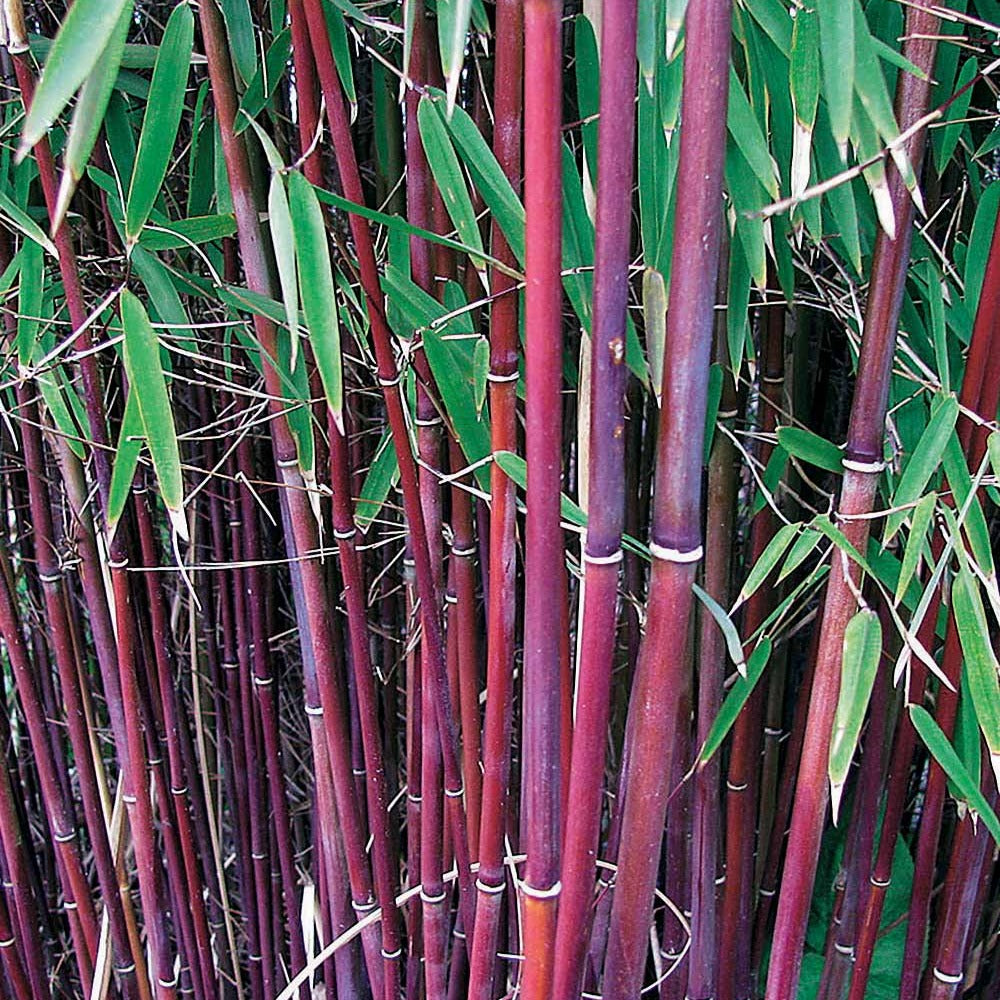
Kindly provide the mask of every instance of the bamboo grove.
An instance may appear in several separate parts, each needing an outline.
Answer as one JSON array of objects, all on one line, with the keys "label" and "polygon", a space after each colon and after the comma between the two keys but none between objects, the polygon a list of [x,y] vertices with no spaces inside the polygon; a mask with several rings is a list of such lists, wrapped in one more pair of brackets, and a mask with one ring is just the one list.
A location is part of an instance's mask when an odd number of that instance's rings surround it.
[{"label": "bamboo grove", "polygon": [[150,1000],[499,1000],[751,1000],[1000,997],[1000,662],[1000,595],[994,555],[1000,499],[1000,102],[1000,3],[990,0],[245,0],[5,0],[0,7],[0,331],[0,691],[0,997]]}]

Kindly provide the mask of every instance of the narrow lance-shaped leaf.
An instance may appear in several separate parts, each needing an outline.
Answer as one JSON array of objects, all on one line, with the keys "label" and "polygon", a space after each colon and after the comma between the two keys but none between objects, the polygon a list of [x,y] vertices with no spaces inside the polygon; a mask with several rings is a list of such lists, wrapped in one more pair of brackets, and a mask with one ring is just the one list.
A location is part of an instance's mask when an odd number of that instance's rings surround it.
[{"label": "narrow lance-shaped leaf", "polygon": [[289,205],[303,309],[312,347],[333,419],[343,434],[343,389],[339,323],[335,305],[336,299],[326,232],[322,210],[313,187],[303,175],[296,171],[289,174]]},{"label": "narrow lance-shaped leaf", "polygon": [[779,528],[749,572],[735,604],[733,610],[748,599],[757,590],[772,571],[785,553],[788,547],[796,537],[800,529],[800,524],[787,524]]},{"label": "narrow lance-shaped leaf", "polygon": [[117,22],[93,70],[86,78],[80,91],[74,111],[64,155],[64,169],[60,184],[52,227],[53,231],[57,230],[65,215],[76,187],[82,177],[103,123],[105,114],[123,57],[128,29],[131,22],[133,7],[132,0],[128,0],[123,6]]},{"label": "narrow lance-shaped leaf", "polygon": [[871,610],[861,610],[849,621],[844,634],[840,690],[830,745],[828,771],[831,789],[831,801],[834,823],[837,821],[841,799],[873,688],[882,651],[882,633],[877,615]]},{"label": "narrow lance-shaped leaf", "polygon": [[290,368],[294,371],[297,362],[299,339],[299,301],[296,267],[295,245],[292,222],[283,180],[281,173],[273,172],[271,178],[268,197],[268,215],[288,329],[290,334]]},{"label": "narrow lance-shaped leaf", "polygon": [[441,65],[446,81],[447,103],[447,113],[449,118],[455,105],[464,59],[466,40],[472,9],[472,0],[438,0],[437,9],[438,29]]},{"label": "narrow lance-shaped leaf", "polygon": [[677,49],[677,45],[682,28],[688,3],[688,0],[666,0],[666,57],[668,61],[673,59]]},{"label": "narrow lance-shaped leaf", "polygon": [[35,241],[25,240],[19,255],[21,261],[18,303],[17,336],[18,361],[21,366],[28,365],[32,356],[40,316],[42,311],[44,284],[44,264],[42,248]]},{"label": "narrow lance-shaped leaf", "polygon": [[144,431],[163,500],[177,534],[187,541],[188,533],[183,507],[183,479],[174,420],[161,361],[159,344],[144,308],[136,296],[125,289],[121,297],[121,315],[124,333],[124,359],[131,390],[136,394]]},{"label": "narrow lance-shaped leaf", "polygon": [[[439,112],[437,102],[431,97],[423,97],[418,108],[418,120],[424,151],[448,213],[458,232],[460,240],[468,246],[482,251],[481,235],[470,196],[458,160]],[[482,273],[484,265],[481,256],[473,261],[478,270]]]},{"label": "narrow lance-shaped leaf", "polygon": [[[958,400],[950,394],[936,399],[932,406],[931,417],[905,469],[893,494],[892,505],[899,506],[908,505],[920,497],[931,478],[940,467],[942,457],[958,418],[959,409]],[[887,520],[883,538],[883,545],[887,544],[899,529],[906,515],[905,511],[891,513]]]},{"label": "narrow lance-shaped leaf", "polygon": [[824,92],[829,110],[831,129],[842,159],[846,161],[847,142],[852,118],[855,68],[854,19],[854,0],[817,0],[816,7],[819,19],[824,87]]},{"label": "narrow lance-shaped leaf", "polygon": [[105,46],[115,29],[127,0],[77,0],[69,9],[55,39],[24,124],[18,157],[23,158],[42,138],[101,59]]},{"label": "narrow lance-shaped leaf", "polygon": [[932,755],[969,806],[980,816],[996,842],[1000,845],[1000,822],[977,784],[966,769],[948,739],[929,713],[922,706],[911,704],[909,708],[911,722]]},{"label": "narrow lance-shaped leaf", "polygon": [[916,573],[926,543],[927,535],[933,520],[933,515],[937,500],[937,493],[931,492],[920,499],[912,511],[911,524],[906,546],[903,556],[899,578],[894,596],[894,603],[898,606]]},{"label": "narrow lance-shaped leaf", "polygon": [[107,529],[109,537],[113,537],[125,507],[134,477],[142,447],[143,435],[142,417],[139,410],[138,395],[133,387],[128,394],[117,445],[115,452],[109,491],[107,517]]},{"label": "narrow lance-shaped leaf", "polygon": [[820,84],[819,22],[817,12],[803,8],[797,8],[792,36],[790,71],[791,96],[794,113],[793,144],[791,167],[791,193],[793,198],[805,190],[809,183],[812,137],[816,116]]},{"label": "narrow lance-shaped leaf", "polygon": [[718,751],[761,677],[771,655],[772,643],[770,638],[765,637],[756,645],[747,662],[745,677],[739,677],[728,694],[714,720],[698,758],[699,765],[703,765]]},{"label": "narrow lance-shaped leaf", "polygon": [[136,158],[127,199],[126,218],[126,237],[130,244],[135,242],[154,205],[167,172],[184,105],[184,97],[193,44],[194,23],[192,11],[186,2],[176,6],[168,21],[154,70]]},{"label": "narrow lance-shaped leaf", "polygon": [[778,442],[789,454],[802,461],[831,472],[841,473],[843,453],[840,448],[818,435],[804,428],[792,427],[778,427],[777,432]]},{"label": "narrow lance-shaped leaf", "polygon": [[55,246],[45,233],[24,210],[20,207],[5,193],[0,190],[0,219],[19,231],[29,239],[40,245],[55,258],[58,259],[58,252]]},{"label": "narrow lance-shaped leaf", "polygon": [[702,588],[695,584],[691,584],[694,593],[713,617],[723,634],[729,655],[733,661],[740,675],[745,678],[747,674],[747,666],[743,651],[742,644],[737,629],[725,609]]},{"label": "narrow lance-shaped leaf", "polygon": [[659,406],[662,393],[662,373],[666,334],[667,295],[663,275],[653,268],[648,268],[644,271],[642,288],[643,304],[643,314],[651,384]]},{"label": "narrow lance-shaped leaf", "polygon": [[965,667],[975,712],[988,747],[995,776],[1000,785],[1000,681],[997,660],[990,643],[988,624],[978,585],[968,566],[967,557],[959,546],[961,564],[952,584],[953,611],[965,660]]}]

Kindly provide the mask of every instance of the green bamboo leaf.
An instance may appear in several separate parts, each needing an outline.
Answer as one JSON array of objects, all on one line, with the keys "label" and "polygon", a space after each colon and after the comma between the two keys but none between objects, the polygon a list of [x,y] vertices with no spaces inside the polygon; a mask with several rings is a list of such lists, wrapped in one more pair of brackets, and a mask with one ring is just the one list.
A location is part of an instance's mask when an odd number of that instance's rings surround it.
[{"label": "green bamboo leaf", "polygon": [[808,186],[810,174],[810,154],[820,88],[819,20],[816,11],[803,8],[797,8],[792,35],[790,71],[791,96],[794,113],[793,149],[790,174],[792,196],[799,194]]},{"label": "green bamboo leaf", "polygon": [[918,568],[925,546],[928,533],[933,522],[933,516],[937,500],[937,493],[931,492],[920,499],[911,513],[911,524],[906,546],[904,551],[900,573],[894,595],[894,602],[897,606],[905,595]]},{"label": "green bamboo leaf", "polygon": [[473,370],[475,403],[477,414],[481,414],[486,401],[488,382],[488,376],[490,368],[490,348],[489,341],[484,337],[480,337],[476,340],[473,355]]},{"label": "green bamboo leaf", "polygon": [[932,337],[934,345],[936,367],[942,390],[947,393],[951,390],[950,359],[947,337],[944,301],[944,283],[940,272],[934,262],[930,258],[925,262],[924,276],[927,289],[928,307]]},{"label": "green bamboo leaf", "polygon": [[770,154],[766,140],[757,118],[735,71],[731,68],[727,125],[729,133],[742,153],[747,163],[761,185],[774,200],[779,197],[779,174],[777,166]]},{"label": "green bamboo leaf", "polygon": [[698,765],[702,766],[709,761],[720,748],[762,675],[771,655],[772,645],[770,638],[764,637],[755,647],[747,661],[745,676],[738,677],[725,699],[712,724],[698,758]]},{"label": "green bamboo leaf", "polygon": [[[963,765],[972,777],[978,787],[981,787],[982,737],[975,711],[968,679],[968,671],[963,671],[961,677],[960,693],[955,728],[955,747]],[[958,791],[949,781],[949,792],[954,798],[958,798]]]},{"label": "green bamboo leaf", "polygon": [[644,271],[642,289],[644,325],[646,337],[646,346],[651,382],[658,405],[661,399],[663,378],[662,374],[666,335],[667,300],[665,284],[662,273],[652,268],[648,268]]},{"label": "green bamboo leaf", "polygon": [[793,457],[817,467],[835,473],[842,472],[843,450],[815,433],[804,428],[784,426],[777,429],[778,443]]},{"label": "green bamboo leaf", "polygon": [[18,153],[22,159],[43,137],[96,66],[116,26],[127,0],[77,0],[69,9],[55,39],[25,121]]},{"label": "green bamboo leaf", "polygon": [[[964,130],[968,127],[964,121],[969,109],[974,88],[968,87],[948,108],[945,114],[945,119],[949,124],[932,132],[932,140],[934,144],[935,159],[939,172],[943,172],[944,166],[949,164]],[[958,91],[972,80],[978,71],[978,63],[976,57],[970,57],[964,63],[954,85],[954,90]]]},{"label": "green bamboo leaf", "polygon": [[[933,475],[939,470],[943,454],[957,422],[959,411],[958,401],[953,394],[937,396],[932,405],[930,418],[892,495],[891,504],[896,507],[902,507],[913,503],[920,497]],[[882,545],[888,544],[904,522],[908,512],[904,510],[891,513],[887,517]]]},{"label": "green bamboo leaf", "polygon": [[230,45],[230,50],[235,68],[244,86],[249,86],[257,70],[257,54],[256,41],[257,35],[252,17],[249,0],[216,0],[223,16]]},{"label": "green bamboo leaf", "polygon": [[177,437],[157,339],[144,308],[136,296],[126,289],[121,295],[121,316],[124,333],[124,359],[131,390],[136,393],[144,431],[163,500],[176,532],[186,541],[188,532],[183,506],[184,497],[183,480]]},{"label": "green bamboo leaf", "polygon": [[993,236],[994,227],[1000,211],[1000,181],[994,181],[981,194],[974,218],[965,260],[964,277],[965,293],[964,298],[970,310],[974,312],[978,304],[989,252]]},{"label": "green bamboo leaf", "polygon": [[723,607],[702,588],[696,584],[692,583],[692,589],[695,595],[712,615],[723,634],[726,644],[728,653],[741,677],[747,677],[747,666],[740,637],[734,623]]},{"label": "green bamboo leaf", "polygon": [[426,96],[421,99],[418,109],[418,121],[425,154],[449,215],[463,243],[479,251],[479,258],[473,258],[476,268],[483,268],[481,235],[472,203],[460,165],[434,98]]},{"label": "green bamboo leaf", "polygon": [[466,37],[472,12],[472,0],[438,0],[437,11],[438,31],[441,67],[446,79],[447,105],[447,116],[450,117],[455,104],[464,60]]},{"label": "green bamboo leaf", "polygon": [[301,299],[311,342],[332,417],[343,434],[343,383],[339,323],[327,236],[322,210],[314,189],[302,174],[296,171],[289,174],[289,208],[294,240]]},{"label": "green bamboo leaf", "polygon": [[298,322],[299,300],[296,266],[296,248],[292,221],[282,175],[275,171],[271,177],[268,199],[268,217],[279,277],[287,324],[290,336],[290,368],[294,371],[297,360],[300,331]]},{"label": "green bamboo leaf", "polygon": [[238,135],[248,126],[248,119],[254,119],[266,106],[282,77],[291,54],[291,28],[285,28],[274,39],[242,98],[233,131]]},{"label": "green bamboo leaf", "polygon": [[106,45],[92,71],[83,82],[74,111],[64,155],[64,166],[52,226],[53,231],[57,230],[68,209],[74,191],[85,170],[91,153],[99,135],[123,57],[128,29],[132,19],[133,0],[126,0]]},{"label": "green bamboo leaf", "polygon": [[842,160],[846,161],[846,151],[853,111],[853,97],[855,73],[854,0],[817,0],[816,7],[819,17],[824,87],[833,135],[840,150]]},{"label": "green bamboo leaf", "polygon": [[876,128],[860,99],[856,99],[854,105],[854,117],[852,118],[851,135],[858,161],[871,162],[862,175],[872,197],[880,225],[891,239],[895,238],[895,216],[891,194],[888,183],[884,161],[881,157],[882,144]]},{"label": "green bamboo leaf", "polygon": [[17,334],[16,339],[19,364],[23,367],[29,364],[33,354],[43,305],[44,281],[44,260],[42,247],[33,241],[26,240],[19,254],[20,262],[20,274],[18,302]]},{"label": "green bamboo leaf", "polygon": [[[879,136],[887,144],[894,142],[899,136],[899,130],[890,94],[875,52],[865,15],[859,4],[854,3],[855,29],[855,90]],[[891,147],[890,153],[903,181],[922,211],[922,202],[917,187],[915,174],[903,147]]]},{"label": "green bamboo leaf", "polygon": [[985,576],[995,579],[995,567],[989,529],[979,498],[975,495],[969,496],[973,491],[973,482],[957,434],[953,432],[944,452],[943,464],[945,475],[954,494],[956,508],[962,509],[968,506],[963,526],[974,560]]},{"label": "green bamboo leaf", "polygon": [[990,642],[988,624],[978,585],[968,565],[968,558],[959,547],[960,567],[953,581],[951,590],[953,610],[965,660],[965,669],[976,715],[988,748],[996,780],[1000,786],[1000,678],[997,673],[1000,668]]},{"label": "green bamboo leaf", "polygon": [[327,3],[324,7],[333,56],[344,93],[350,108],[352,123],[357,115],[357,99],[350,42],[343,13],[336,7]]},{"label": "green bamboo leaf", "polygon": [[841,799],[873,688],[882,651],[882,633],[877,614],[869,610],[862,610],[852,617],[844,632],[840,688],[829,752],[828,773],[831,789],[831,800],[834,823],[837,821]]},{"label": "green bamboo leaf", "polygon": [[63,436],[70,450],[83,462],[86,458],[86,451],[83,441],[83,432],[71,406],[78,401],[71,386],[67,385],[59,370],[50,370],[36,374],[35,381],[54,425]]},{"label": "green bamboo leaf", "polygon": [[397,457],[390,433],[385,431],[377,448],[374,459],[366,474],[359,499],[355,509],[355,522],[361,533],[366,533],[387,499],[389,492],[398,480],[399,472]]},{"label": "green bamboo leaf", "polygon": [[154,70],[134,167],[127,197],[126,218],[126,237],[129,244],[135,243],[153,208],[166,175],[184,106],[184,99],[193,46],[194,20],[190,5],[183,3],[175,7],[167,23]]},{"label": "green bamboo leaf", "polygon": [[58,252],[54,244],[44,232],[25,211],[21,208],[4,192],[0,190],[0,219],[19,231],[30,240],[38,244],[58,260]]},{"label": "green bamboo leaf", "polygon": [[824,536],[812,526],[806,525],[800,536],[796,539],[789,552],[776,581],[778,585],[796,570],[811,554],[819,544]]},{"label": "green bamboo leaf", "polygon": [[964,766],[948,739],[925,708],[911,703],[908,707],[912,724],[931,754],[947,775],[955,788],[970,808],[974,810],[983,821],[996,842],[1000,845],[1000,822],[977,784]]},{"label": "green bamboo leaf", "polygon": [[[659,40],[661,36],[658,30],[658,23],[663,6],[655,0],[638,0],[637,9],[637,59],[641,75],[650,96],[654,93],[654,79],[659,57]],[[670,58],[669,51],[666,58]]]},{"label": "green bamboo leaf", "polygon": [[673,59],[677,51],[677,47],[687,8],[688,0],[665,0],[666,14],[666,57],[668,61]]},{"label": "green bamboo leaf", "polygon": [[196,245],[213,242],[236,234],[235,217],[231,214],[216,214],[177,220],[167,220],[161,221],[154,215],[152,219],[141,232],[138,241],[139,245],[150,251],[157,252],[176,249],[183,249]]},{"label": "green bamboo leaf", "polygon": [[115,451],[109,493],[107,517],[107,528],[109,537],[113,537],[126,505],[138,463],[143,441],[143,429],[137,392],[132,388],[128,394],[117,445]]},{"label": "green bamboo leaf", "polygon": [[756,591],[770,574],[785,553],[789,546],[798,536],[800,529],[800,524],[787,524],[780,527],[750,570],[734,605],[734,611]]}]

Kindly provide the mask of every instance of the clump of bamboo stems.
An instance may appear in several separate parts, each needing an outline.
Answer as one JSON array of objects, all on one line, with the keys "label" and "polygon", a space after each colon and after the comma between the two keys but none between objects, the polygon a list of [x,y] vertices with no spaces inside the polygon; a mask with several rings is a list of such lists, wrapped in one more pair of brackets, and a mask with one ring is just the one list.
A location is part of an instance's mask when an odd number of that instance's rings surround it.
[{"label": "clump of bamboo stems", "polygon": [[985,56],[990,8],[832,4],[786,9],[718,0],[586,3],[327,3],[323,1],[3,4],[4,156],[0,157],[0,294],[3,312],[0,451],[0,672],[7,709],[0,726],[0,996],[271,1000],[320,995],[388,1000],[793,997],[871,997],[891,978],[902,1000],[997,994],[996,777],[1000,738],[995,565],[1000,227],[980,173],[995,154]]}]

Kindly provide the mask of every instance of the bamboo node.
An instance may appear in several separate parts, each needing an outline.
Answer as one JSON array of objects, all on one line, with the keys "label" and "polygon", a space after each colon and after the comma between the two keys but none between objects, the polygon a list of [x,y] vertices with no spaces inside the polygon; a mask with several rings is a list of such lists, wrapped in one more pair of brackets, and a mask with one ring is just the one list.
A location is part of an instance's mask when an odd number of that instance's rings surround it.
[{"label": "bamboo node", "polygon": [[733,409],[721,410],[717,412],[716,417],[718,419],[735,419],[738,415],[740,411],[736,408]]},{"label": "bamboo node", "polygon": [[432,896],[428,895],[421,887],[420,895],[421,901],[426,904],[431,905],[439,904],[445,901],[447,897],[447,892],[443,890],[440,894]]},{"label": "bamboo node", "polygon": [[746,790],[748,787],[748,782],[737,783],[727,780],[726,785],[728,790],[734,792],[740,792]]},{"label": "bamboo node", "polygon": [[171,787],[171,793],[176,796],[181,796],[187,794],[189,789],[189,785],[185,785],[180,787]]},{"label": "bamboo node", "polygon": [[133,805],[137,803],[137,797],[133,794],[126,793],[122,795],[122,800],[128,805]]},{"label": "bamboo node", "polygon": [[496,383],[505,383],[517,381],[520,377],[520,371],[515,371],[508,374],[498,374],[488,370],[486,377],[488,381]]},{"label": "bamboo node", "polygon": [[254,676],[253,680],[256,687],[265,687],[273,684],[274,679],[273,675],[268,677],[263,677]]},{"label": "bamboo node", "polygon": [[465,790],[464,787],[464,783],[456,789],[445,789],[445,797],[458,798],[463,796]]},{"label": "bamboo node", "polygon": [[547,888],[537,888],[526,882],[520,882],[521,891],[526,895],[535,899],[541,899],[556,898],[561,894],[562,886],[561,881],[557,880],[553,885]]},{"label": "bamboo node", "polygon": [[475,884],[478,891],[488,894],[498,894],[504,891],[506,887],[506,883],[502,882],[496,885],[489,884],[477,878]]},{"label": "bamboo node", "polygon": [[863,474],[877,474],[882,472],[886,467],[887,463],[884,461],[863,462],[848,458],[844,458],[841,463],[844,469]]},{"label": "bamboo node", "polygon": [[251,852],[251,856],[252,860],[259,861],[263,861],[267,859],[267,854],[263,852]]},{"label": "bamboo node", "polygon": [[765,384],[770,384],[774,385],[779,384],[783,384],[784,380],[784,375],[778,375],[774,376],[770,375],[762,374],[761,378],[761,382]]},{"label": "bamboo node", "polygon": [[436,416],[431,418],[414,418],[414,424],[418,427],[430,427],[439,425],[443,422],[440,416]]},{"label": "bamboo node", "polygon": [[227,661],[222,664],[222,668],[225,670],[234,670],[238,669],[238,662],[234,661]]},{"label": "bamboo node", "polygon": [[397,372],[392,378],[386,378],[380,375],[378,376],[377,380],[380,387],[385,388],[391,388],[399,385],[402,377],[401,373]]},{"label": "bamboo node", "polygon": [[8,948],[12,946],[15,942],[15,937],[10,938],[2,941],[0,941],[0,948]]},{"label": "bamboo node", "polygon": [[936,967],[932,970],[935,978],[944,983],[951,984],[957,984],[962,982],[964,978],[964,973],[951,974],[943,971]]},{"label": "bamboo node", "polygon": [[334,535],[335,539],[342,540],[350,539],[356,535],[356,529],[353,527],[347,530],[340,530],[334,529]]},{"label": "bamboo node", "polygon": [[661,545],[654,541],[650,541],[649,550],[652,557],[659,560],[683,564],[699,562],[703,556],[703,548],[700,544],[696,548],[689,550],[682,550]]},{"label": "bamboo node", "polygon": [[64,910],[78,910],[78,903],[74,900],[67,900],[64,904]]},{"label": "bamboo node", "polygon": [[356,913],[365,913],[375,909],[376,907],[376,902],[372,900],[361,902],[352,899],[352,906]]},{"label": "bamboo node", "polygon": [[449,592],[450,593],[446,593],[444,599],[446,604],[458,604],[458,599],[457,595]]},{"label": "bamboo node", "polygon": [[467,936],[465,932],[457,927],[453,931],[453,937],[462,940],[467,940]]},{"label": "bamboo node", "polygon": [[415,804],[420,804],[422,801],[422,795],[416,794],[418,795],[411,794],[407,794],[407,800]]},{"label": "bamboo node", "polygon": [[891,882],[891,878],[882,879],[878,879],[873,876],[870,879],[870,884],[876,887],[885,888],[889,886]]},{"label": "bamboo node", "polygon": [[107,566],[113,570],[126,568],[128,566],[129,562],[128,558],[124,558],[119,561],[109,560]]},{"label": "bamboo node", "polygon": [[298,466],[298,457],[294,458],[279,460],[276,463],[277,467],[281,469],[292,468]]},{"label": "bamboo node", "polygon": [[122,966],[116,966],[115,969],[118,975],[126,975],[130,974],[136,970],[136,964],[134,961]]},{"label": "bamboo node", "polygon": [[460,557],[470,557],[475,555],[477,551],[477,547],[473,545],[463,548],[452,548],[451,553],[453,556]]},{"label": "bamboo node", "polygon": [[764,735],[769,737],[778,738],[782,736],[784,731],[780,728],[770,727],[765,727],[764,731]]},{"label": "bamboo node", "polygon": [[42,584],[56,583],[61,581],[63,577],[62,572],[58,571],[50,574],[39,573],[38,578]]},{"label": "bamboo node", "polygon": [[65,833],[54,833],[54,840],[58,843],[67,843],[73,841],[77,834],[72,830]]},{"label": "bamboo node", "polygon": [[759,895],[766,898],[770,898],[774,896],[777,890],[771,889],[765,889],[761,888],[759,891]]},{"label": "bamboo node", "polygon": [[323,709],[322,705],[315,706],[311,706],[307,704],[305,707],[306,714],[313,716],[323,716]]},{"label": "bamboo node", "polygon": [[619,547],[616,551],[606,555],[593,555],[584,550],[583,555],[583,562],[594,565],[609,565],[616,564],[622,561],[624,556],[623,549]]},{"label": "bamboo node", "polygon": [[367,773],[366,769],[362,768],[358,769],[359,768],[352,768],[352,772],[353,776],[358,777],[363,776]]},{"label": "bamboo node", "polygon": [[401,957],[402,953],[402,948],[398,946],[395,950],[390,952],[383,948],[381,950],[381,956],[386,960],[395,960]]},{"label": "bamboo node", "polygon": [[835,944],[835,948],[838,953],[849,957],[853,961],[855,958],[855,948],[851,945],[847,945],[836,942]]}]

